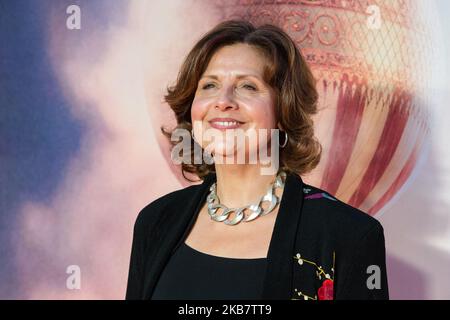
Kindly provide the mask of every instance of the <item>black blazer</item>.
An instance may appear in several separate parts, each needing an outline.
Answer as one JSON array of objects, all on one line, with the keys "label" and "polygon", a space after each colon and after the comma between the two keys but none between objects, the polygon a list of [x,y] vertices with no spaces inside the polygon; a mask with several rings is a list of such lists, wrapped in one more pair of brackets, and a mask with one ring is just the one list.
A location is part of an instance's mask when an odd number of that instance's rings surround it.
[{"label": "black blazer", "polygon": [[[268,251],[267,262],[267,271],[263,288],[263,299],[388,299],[388,287],[385,260],[385,249],[383,229],[378,221],[365,213],[333,197],[324,190],[305,184],[298,175],[288,174]],[[207,175],[201,184],[193,185],[158,198],[141,210],[135,222],[126,295],[126,299],[150,299],[158,279],[171,255],[187,236],[202,206],[205,202],[210,186],[217,179],[214,173]]]}]

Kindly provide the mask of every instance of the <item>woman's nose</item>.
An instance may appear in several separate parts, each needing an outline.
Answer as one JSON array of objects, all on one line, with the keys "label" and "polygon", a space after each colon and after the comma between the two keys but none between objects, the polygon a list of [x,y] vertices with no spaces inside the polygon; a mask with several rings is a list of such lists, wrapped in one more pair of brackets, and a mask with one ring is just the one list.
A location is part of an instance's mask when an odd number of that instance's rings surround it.
[{"label": "woman's nose", "polygon": [[224,89],[220,94],[217,99],[215,103],[215,108],[221,110],[237,109],[238,108],[238,104],[236,102],[234,98],[234,88],[229,88],[225,89],[224,87]]}]

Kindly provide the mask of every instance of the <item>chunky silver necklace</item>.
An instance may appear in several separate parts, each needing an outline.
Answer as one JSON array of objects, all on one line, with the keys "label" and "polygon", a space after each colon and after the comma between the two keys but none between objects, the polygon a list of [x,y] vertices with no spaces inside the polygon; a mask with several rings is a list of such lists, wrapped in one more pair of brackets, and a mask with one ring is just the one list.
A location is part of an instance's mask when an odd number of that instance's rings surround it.
[{"label": "chunky silver necklace", "polygon": [[[242,221],[247,222],[251,221],[260,216],[263,216],[273,211],[280,201],[280,198],[275,193],[276,188],[283,188],[285,183],[286,173],[282,171],[276,176],[275,180],[268,189],[266,193],[257,204],[252,204],[237,208],[229,208],[222,204],[221,204],[216,192],[216,182],[211,185],[209,194],[207,197],[207,205],[208,213],[213,221],[222,222],[228,225],[235,225]],[[260,206],[265,202],[269,202],[268,208],[264,209]],[[235,217],[231,220],[227,217],[235,211]],[[245,214],[245,210],[247,210],[251,213],[244,219]],[[218,213],[219,209],[221,209],[223,213]]]}]

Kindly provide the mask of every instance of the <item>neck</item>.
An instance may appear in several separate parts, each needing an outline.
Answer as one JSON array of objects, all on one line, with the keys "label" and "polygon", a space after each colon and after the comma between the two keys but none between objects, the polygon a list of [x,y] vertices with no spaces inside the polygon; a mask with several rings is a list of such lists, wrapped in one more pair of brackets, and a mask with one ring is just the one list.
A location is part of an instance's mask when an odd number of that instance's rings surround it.
[{"label": "neck", "polygon": [[236,208],[258,202],[265,194],[269,186],[275,181],[276,173],[271,175],[265,175],[261,174],[261,165],[237,164],[216,164],[215,166],[217,181],[216,191],[221,203],[230,208]]}]

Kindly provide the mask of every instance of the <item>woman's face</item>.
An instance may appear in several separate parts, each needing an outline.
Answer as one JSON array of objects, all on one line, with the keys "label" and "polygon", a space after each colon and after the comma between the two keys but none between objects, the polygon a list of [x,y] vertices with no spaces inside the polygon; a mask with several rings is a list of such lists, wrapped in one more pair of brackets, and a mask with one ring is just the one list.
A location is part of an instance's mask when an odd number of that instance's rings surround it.
[{"label": "woman's face", "polygon": [[[223,47],[213,55],[207,68],[199,81],[191,109],[191,115],[194,128],[195,140],[204,148],[213,141],[213,154],[229,157],[237,153],[240,147],[232,144],[230,138],[231,134],[242,132],[266,132],[258,129],[266,129],[268,136],[254,143],[247,141],[244,152],[247,160],[249,153],[256,154],[260,146],[266,146],[270,140],[270,130],[277,127],[274,103],[275,99],[275,94],[273,90],[263,79],[263,73],[266,59],[257,49],[246,44],[236,44]],[[208,131],[215,132],[214,139],[207,140],[204,133]],[[202,134],[204,138],[199,141]]]}]

